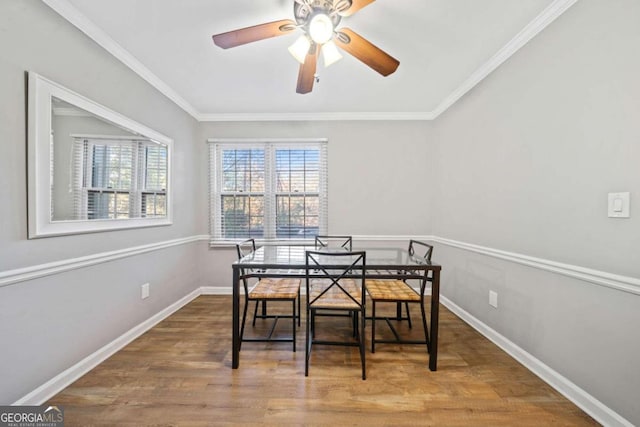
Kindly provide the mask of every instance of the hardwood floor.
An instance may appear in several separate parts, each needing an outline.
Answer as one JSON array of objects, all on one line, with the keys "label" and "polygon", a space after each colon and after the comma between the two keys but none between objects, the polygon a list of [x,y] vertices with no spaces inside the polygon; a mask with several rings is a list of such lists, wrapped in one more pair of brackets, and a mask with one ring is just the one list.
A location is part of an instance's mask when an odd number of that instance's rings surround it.
[{"label": "hardwood floor", "polygon": [[[598,425],[595,421],[443,307],[441,311],[439,360],[437,373],[428,370],[426,349],[421,346],[377,345],[374,355],[367,346],[367,380],[362,382],[358,350],[354,347],[313,347],[309,377],[304,377],[304,321],[298,332],[297,353],[292,352],[290,343],[243,343],[239,369],[231,370],[231,296],[201,296],[155,327],[50,400],[47,404],[64,405],[66,426],[112,425],[117,426],[163,425],[259,425],[480,426]],[[327,326],[349,335],[348,319],[318,319],[318,333]],[[247,322],[247,334],[259,333],[269,321],[258,321],[255,329]],[[291,325],[288,320],[280,323],[275,333],[289,334]],[[412,332],[418,338],[421,331],[416,317]],[[382,335],[389,329],[380,322],[376,326]]]}]

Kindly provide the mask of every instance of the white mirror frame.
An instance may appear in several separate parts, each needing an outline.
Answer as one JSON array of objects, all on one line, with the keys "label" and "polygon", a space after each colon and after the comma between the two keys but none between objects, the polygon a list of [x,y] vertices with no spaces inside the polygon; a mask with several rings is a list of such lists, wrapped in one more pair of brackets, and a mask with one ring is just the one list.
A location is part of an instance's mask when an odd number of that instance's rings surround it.
[{"label": "white mirror frame", "polygon": [[[173,149],[173,140],[149,128],[72,91],[33,72],[29,72],[28,83],[28,149],[27,153],[28,179],[28,239],[54,236],[167,225],[172,224],[172,213],[171,168]],[[165,145],[168,149],[166,202],[167,216],[160,218],[140,218],[51,221],[51,153],[50,146],[52,97],[56,97],[126,129]]]}]

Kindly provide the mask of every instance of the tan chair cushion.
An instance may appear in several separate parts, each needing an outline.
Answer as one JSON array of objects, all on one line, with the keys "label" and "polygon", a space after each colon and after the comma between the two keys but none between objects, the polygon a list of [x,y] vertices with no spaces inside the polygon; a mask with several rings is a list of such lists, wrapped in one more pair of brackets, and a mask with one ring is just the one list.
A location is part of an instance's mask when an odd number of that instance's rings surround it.
[{"label": "tan chair cushion", "polygon": [[291,299],[293,300],[297,298],[301,281],[300,279],[286,278],[263,278],[249,291],[249,297],[255,299]]},{"label": "tan chair cushion", "polygon": [[[310,295],[309,301],[313,301],[309,306],[313,308],[340,309],[352,309],[356,310],[361,307],[345,294],[341,289],[334,285],[323,295],[319,299],[315,300],[321,292],[329,287],[332,283],[330,279],[310,279],[309,289]],[[355,280],[351,279],[340,279],[339,283],[356,301],[361,302],[361,288]]]},{"label": "tan chair cushion", "polygon": [[398,280],[376,280],[370,279],[365,282],[366,289],[372,300],[377,301],[420,301],[420,295],[407,284],[405,282]]}]

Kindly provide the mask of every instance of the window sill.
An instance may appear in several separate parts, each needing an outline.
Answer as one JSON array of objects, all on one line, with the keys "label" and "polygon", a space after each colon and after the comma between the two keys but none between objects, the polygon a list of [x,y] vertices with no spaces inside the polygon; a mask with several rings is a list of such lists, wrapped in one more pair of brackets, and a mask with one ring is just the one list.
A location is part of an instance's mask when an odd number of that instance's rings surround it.
[{"label": "window sill", "polygon": [[[314,239],[255,239],[256,247],[265,246],[283,245],[298,246],[312,246],[316,243]],[[215,248],[229,248],[234,247],[238,244],[246,240],[247,239],[240,239],[236,240],[211,240],[208,247]]]}]

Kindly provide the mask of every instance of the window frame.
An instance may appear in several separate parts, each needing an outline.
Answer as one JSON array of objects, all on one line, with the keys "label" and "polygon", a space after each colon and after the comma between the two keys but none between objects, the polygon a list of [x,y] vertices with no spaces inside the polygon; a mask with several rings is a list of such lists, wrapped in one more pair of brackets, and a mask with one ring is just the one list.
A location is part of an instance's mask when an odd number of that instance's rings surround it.
[{"label": "window frame", "polygon": [[[102,221],[149,219],[163,219],[168,216],[167,204],[167,181],[164,189],[158,190],[147,188],[147,175],[148,147],[163,147],[166,151],[165,181],[168,180],[169,154],[169,147],[159,145],[147,138],[128,137],[107,135],[75,134],[71,135],[75,140],[73,160],[74,168],[73,190],[75,194],[75,221],[83,220]],[[95,164],[94,160],[95,150],[97,146],[131,146],[131,152],[131,183],[129,188],[94,187]],[[119,217],[115,211],[115,217],[97,218],[89,218],[89,196],[91,194],[113,194],[117,199],[117,195],[127,195],[129,199],[128,217]],[[161,195],[165,197],[165,216],[147,215],[143,212],[144,196],[149,195]],[[122,170],[124,166],[120,165],[118,169]],[[108,170],[105,164],[104,171]]]},{"label": "window frame", "polygon": [[[163,226],[171,226],[173,222],[173,197],[172,188],[174,140],[138,122],[42,76],[32,71],[28,71],[27,143],[27,211],[28,215],[27,234],[28,239],[35,239],[59,236]],[[54,201],[53,187],[55,166],[53,128],[53,102],[55,98],[70,104],[74,107],[124,130],[129,133],[142,136],[167,147],[167,178],[166,217],[104,220],[83,220],[55,219],[53,215]]]},{"label": "window frame", "polygon": [[[265,244],[285,243],[290,244],[307,244],[313,240],[313,236],[306,236],[302,238],[293,238],[277,237],[277,230],[276,201],[277,197],[288,194],[305,196],[309,194],[318,195],[319,208],[318,217],[318,235],[327,234],[328,230],[328,138],[288,138],[284,139],[240,138],[211,138],[207,140],[209,147],[209,218],[210,246],[224,246],[237,243],[237,241],[249,237],[226,238],[222,237],[222,197],[237,194],[260,196],[264,195],[264,237],[255,238],[258,243]],[[312,148],[319,150],[320,164],[318,192],[287,192],[277,191],[276,179],[276,150],[283,148],[297,150]],[[222,191],[222,153],[224,149],[231,150],[236,149],[240,150],[255,149],[264,150],[264,173],[265,177],[264,192],[249,191],[245,192]]]}]

